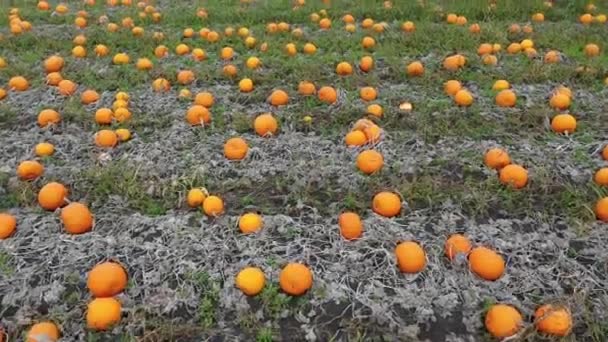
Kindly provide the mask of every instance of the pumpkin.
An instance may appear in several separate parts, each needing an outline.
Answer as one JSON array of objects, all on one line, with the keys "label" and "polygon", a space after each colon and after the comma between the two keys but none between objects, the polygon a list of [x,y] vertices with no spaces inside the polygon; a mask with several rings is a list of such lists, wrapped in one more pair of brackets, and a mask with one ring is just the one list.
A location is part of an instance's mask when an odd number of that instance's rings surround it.
[{"label": "pumpkin", "polygon": [[45,71],[48,73],[61,71],[64,65],[64,59],[59,56],[55,55],[47,58],[43,63]]},{"label": "pumpkin", "polygon": [[82,104],[87,105],[98,101],[100,97],[98,93],[96,91],[92,90],[85,90],[81,95],[81,100]]},{"label": "pumpkin", "polygon": [[234,56],[234,50],[230,47],[225,47],[221,49],[220,57],[224,60],[229,60],[233,58]]},{"label": "pumpkin", "polygon": [[317,94],[320,101],[321,101],[328,104],[332,104],[336,102],[337,98],[337,94],[336,90],[332,87],[328,86],[324,86],[319,89],[319,90]]},{"label": "pumpkin", "polygon": [[314,95],[316,92],[316,88],[314,84],[314,83],[307,81],[301,81],[298,85],[298,92],[300,95],[307,96]]},{"label": "pumpkin", "polygon": [[372,70],[374,66],[374,61],[372,57],[370,56],[366,56],[362,57],[359,63],[359,67],[361,71],[366,72],[368,72]]},{"label": "pumpkin", "polygon": [[132,114],[131,113],[127,108],[121,107],[121,108],[116,108],[113,114],[114,119],[119,122],[123,122],[128,120],[130,119]]},{"label": "pumpkin", "polygon": [[223,201],[220,197],[211,195],[205,198],[202,209],[207,216],[214,217],[221,215],[224,211],[224,205]]},{"label": "pumpkin", "polygon": [[446,240],[444,248],[444,252],[447,257],[451,260],[453,260],[459,256],[457,255],[462,255],[465,257],[467,257],[472,248],[471,242],[468,238],[461,234],[453,234]]},{"label": "pumpkin", "polygon": [[29,87],[29,82],[24,77],[20,76],[14,76],[9,80],[8,85],[11,90],[20,91],[24,91],[28,89]]},{"label": "pumpkin", "polygon": [[366,144],[367,142],[367,138],[364,132],[360,130],[354,130],[350,132],[345,136],[345,142],[347,146],[362,146]]},{"label": "pumpkin", "polygon": [[522,329],[524,323],[521,315],[517,309],[512,306],[504,304],[493,304],[486,313],[484,324],[487,330],[494,338],[503,339],[515,335]]},{"label": "pumpkin", "polygon": [[595,57],[599,55],[600,53],[600,49],[598,45],[590,43],[585,46],[584,51],[587,57]]},{"label": "pumpkin", "polygon": [[115,132],[111,130],[106,129],[98,131],[94,136],[94,139],[95,143],[98,147],[109,148],[111,148],[117,145],[118,141],[118,137],[117,137]]},{"label": "pumpkin", "polygon": [[21,180],[30,181],[35,179],[41,176],[44,171],[44,166],[38,162],[34,160],[27,160],[20,163],[17,167],[17,175]]},{"label": "pumpkin", "polygon": [[93,217],[87,206],[83,204],[77,202],[73,202],[62,208],[60,216],[61,220],[66,231],[71,234],[81,234],[87,232],[91,230],[93,226]]},{"label": "pumpkin", "polygon": [[393,217],[398,215],[401,211],[401,199],[397,194],[390,192],[381,192],[375,195],[372,202],[372,208],[374,212],[382,216],[387,217]]},{"label": "pumpkin", "polygon": [[595,206],[594,211],[598,220],[605,222],[608,222],[608,197],[604,197],[597,202]]},{"label": "pumpkin", "polygon": [[550,106],[553,108],[560,110],[564,110],[569,108],[571,103],[571,99],[569,95],[567,93],[561,92],[556,92],[550,99]]},{"label": "pumpkin", "polygon": [[257,232],[262,228],[263,221],[261,216],[255,213],[247,213],[242,215],[239,219],[238,225],[241,232],[245,234],[249,234]]},{"label": "pumpkin", "polygon": [[50,125],[54,125],[59,123],[61,121],[61,117],[59,113],[57,111],[50,109],[45,109],[40,112],[37,119],[37,122],[40,127],[46,127]]},{"label": "pumpkin", "polygon": [[70,96],[74,94],[76,92],[77,88],[77,84],[69,80],[65,80],[60,81],[58,85],[58,90],[60,94],[66,96]]},{"label": "pumpkin", "polygon": [[401,28],[404,32],[408,32],[409,33],[414,32],[416,28],[414,23],[411,21],[407,21],[402,23]]},{"label": "pumpkin", "polygon": [[99,57],[101,57],[105,56],[109,54],[109,48],[106,46],[102,44],[99,44],[95,46],[94,50],[95,54]]},{"label": "pumpkin", "polygon": [[224,146],[224,154],[227,159],[232,160],[240,160],[244,159],[247,153],[249,148],[247,143],[244,139],[237,137],[227,140]]},{"label": "pumpkin", "polygon": [[376,99],[377,97],[377,92],[375,88],[371,87],[367,86],[369,87],[364,87],[360,89],[360,96],[362,100],[367,101],[371,101]]},{"label": "pumpkin", "polygon": [[382,107],[378,104],[370,104],[367,108],[366,112],[369,114],[379,118],[383,116],[384,111]]},{"label": "pumpkin", "polygon": [[[17,224],[17,220],[14,216],[7,213],[0,213],[0,240],[5,239],[9,237],[15,232]],[[0,331],[0,335],[4,332]]]},{"label": "pumpkin", "polygon": [[406,71],[408,76],[413,77],[422,76],[424,73],[424,69],[425,71],[423,64],[419,61],[415,61],[407,65]]},{"label": "pumpkin", "polygon": [[102,331],[107,330],[120,321],[121,315],[121,303],[115,298],[110,297],[108,298],[94,298],[88,305],[86,315],[87,327],[93,330]]},{"label": "pumpkin", "polygon": [[347,62],[340,62],[336,67],[336,73],[341,76],[346,76],[352,74],[353,69],[351,65]]},{"label": "pumpkin", "polygon": [[505,90],[500,91],[496,96],[495,100],[496,104],[500,107],[514,107],[516,103],[517,99],[515,92],[509,89],[505,89]]},{"label": "pumpkin", "polygon": [[167,56],[168,56],[168,51],[169,51],[167,47],[163,45],[160,45],[156,47],[154,51],[154,55],[158,58],[163,58]]},{"label": "pumpkin", "polygon": [[211,121],[211,115],[208,109],[201,105],[194,105],[188,109],[186,115],[186,120],[189,124],[193,126],[200,125],[204,126],[209,124]]},{"label": "pumpkin", "polygon": [[306,54],[311,55],[315,54],[317,50],[317,47],[312,43],[306,43],[303,48],[303,52]]},{"label": "pumpkin", "polygon": [[510,164],[500,169],[499,174],[499,178],[501,182],[505,185],[511,186],[516,189],[522,188],[527,184],[528,176],[528,171],[520,165]]},{"label": "pumpkin", "polygon": [[119,141],[123,142],[127,141],[131,138],[131,134],[129,130],[124,128],[119,128],[114,131],[117,136],[119,140]]},{"label": "pumpkin", "polygon": [[54,145],[49,143],[43,143],[45,142],[41,143],[40,143],[35,146],[35,154],[39,157],[46,157],[51,156],[54,152]]},{"label": "pumpkin", "polygon": [[449,80],[444,83],[444,90],[446,94],[450,96],[454,96],[458,91],[462,89],[462,86],[460,82],[456,80]]},{"label": "pumpkin", "polygon": [[92,268],[87,277],[87,287],[94,297],[112,297],[121,293],[127,287],[127,274],[124,268],[118,262],[103,262],[98,264]]},{"label": "pumpkin", "polygon": [[261,66],[261,62],[259,58],[252,56],[253,57],[249,57],[246,62],[246,66],[250,69],[256,69],[260,67]]},{"label": "pumpkin", "polygon": [[471,271],[484,280],[494,281],[500,278],[504,272],[505,266],[505,262],[502,256],[491,249],[479,246],[472,249],[469,254],[468,258]]},{"label": "pumpkin", "polygon": [[288,95],[285,91],[278,89],[279,90],[274,90],[271,94],[268,99],[271,105],[276,106],[286,105],[287,104],[289,100],[289,96]]},{"label": "pumpkin", "polygon": [[61,335],[59,329],[55,323],[49,321],[37,323],[32,326],[27,333],[26,337],[26,341],[29,342],[43,341],[54,342],[58,341]]},{"label": "pumpkin", "polygon": [[177,76],[177,80],[180,84],[185,85],[191,84],[194,81],[195,77],[194,73],[190,70],[183,70],[178,72]]},{"label": "pumpkin", "polygon": [[374,38],[367,36],[362,39],[362,43],[361,43],[364,49],[371,49],[375,46],[375,42]]},{"label": "pumpkin", "polygon": [[147,58],[141,58],[137,60],[136,64],[136,68],[139,70],[151,70],[153,67],[153,63]]},{"label": "pumpkin", "polygon": [[279,275],[279,283],[281,288],[286,294],[294,296],[299,296],[304,294],[312,287],[313,279],[312,273],[306,265],[299,263],[288,263],[281,271]]},{"label": "pumpkin", "polygon": [[99,108],[95,113],[95,121],[97,124],[104,125],[108,125],[112,123],[113,115],[114,115],[111,109],[107,108]]},{"label": "pumpkin", "polygon": [[53,211],[61,207],[66,203],[66,199],[68,195],[68,191],[65,186],[59,183],[55,182],[51,182],[43,186],[40,190],[37,197],[39,205],[44,209],[48,211]]},{"label": "pumpkin", "polygon": [[153,81],[152,86],[153,90],[156,92],[166,92],[170,90],[171,88],[169,81],[164,78],[158,78]]},{"label": "pumpkin", "polygon": [[46,83],[51,86],[57,86],[63,79],[62,75],[58,72],[51,72],[53,73],[49,73],[46,78]]},{"label": "pumpkin", "polygon": [[356,161],[356,164],[359,170],[365,174],[371,174],[379,171],[382,167],[384,163],[384,159],[382,154],[374,150],[365,150],[358,154]]},{"label": "pumpkin", "polygon": [[117,53],[113,58],[113,63],[116,65],[121,65],[128,64],[130,59],[128,55],[125,53]]},{"label": "pumpkin", "polygon": [[242,291],[245,295],[250,296],[254,296],[260,293],[263,289],[265,285],[265,276],[263,272],[260,268],[254,267],[246,267],[240,271],[235,278],[235,284],[238,289]]},{"label": "pumpkin", "polygon": [[557,133],[572,133],[576,130],[577,124],[576,120],[573,115],[567,114],[557,114],[551,121],[551,128]]},{"label": "pumpkin", "polygon": [[559,305],[545,304],[536,309],[534,315],[534,322],[538,331],[546,335],[562,337],[569,335],[573,325],[571,312],[567,307]]},{"label": "pumpkin", "polygon": [[466,89],[460,89],[454,96],[454,102],[459,106],[467,107],[471,105],[473,102],[473,97],[471,93]]},{"label": "pumpkin", "polygon": [[215,102],[213,94],[209,92],[200,92],[195,96],[194,103],[197,105],[201,105],[207,108],[211,108]]},{"label": "pumpkin", "polygon": [[254,129],[256,133],[260,136],[265,137],[276,135],[278,128],[278,124],[276,119],[269,113],[265,113],[256,117],[254,121]]},{"label": "pumpkin", "polygon": [[485,153],[484,158],[484,162],[486,166],[492,169],[499,170],[510,164],[511,162],[510,158],[508,153],[502,149],[498,148],[491,148]]},{"label": "pumpkin", "polygon": [[239,81],[239,88],[241,92],[247,93],[253,91],[254,85],[253,87],[253,82],[251,79],[247,78],[246,78]]},{"label": "pumpkin", "polygon": [[395,250],[395,254],[397,259],[397,264],[400,271],[404,273],[416,273],[420,272],[425,268],[426,264],[426,255],[422,247],[417,243],[413,241],[406,241],[398,244]]},{"label": "pumpkin", "polygon": [[363,232],[363,225],[360,218],[356,213],[352,212],[344,212],[339,215],[338,222],[340,233],[344,239],[348,240],[352,240],[360,238]]}]

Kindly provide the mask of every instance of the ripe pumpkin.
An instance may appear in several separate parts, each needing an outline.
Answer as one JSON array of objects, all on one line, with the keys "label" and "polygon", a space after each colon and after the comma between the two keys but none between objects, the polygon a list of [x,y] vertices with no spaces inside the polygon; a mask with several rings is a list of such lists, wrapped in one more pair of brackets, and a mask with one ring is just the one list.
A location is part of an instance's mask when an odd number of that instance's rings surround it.
[{"label": "ripe pumpkin", "polygon": [[314,84],[314,83],[307,81],[303,81],[299,83],[298,88],[298,92],[300,95],[307,96],[314,95],[316,92],[316,88]]},{"label": "ripe pumpkin", "polygon": [[520,165],[512,164],[506,166],[499,171],[499,176],[500,180],[504,185],[511,186],[516,189],[522,188],[527,184],[528,176],[528,171]]},{"label": "ripe pumpkin", "polygon": [[278,128],[278,123],[271,113],[264,113],[256,117],[254,121],[254,129],[256,133],[260,136],[265,137],[276,135]]},{"label": "ripe pumpkin", "polygon": [[167,47],[163,45],[160,45],[156,47],[154,51],[154,55],[158,58],[163,58],[167,56],[168,56],[168,51],[169,51]]},{"label": "ripe pumpkin", "polygon": [[117,299],[109,297],[111,298],[95,298],[88,304],[87,308],[86,319],[88,328],[93,330],[102,331],[107,330],[120,321],[121,315],[121,304]]},{"label": "ripe pumpkin", "polygon": [[336,67],[336,73],[341,76],[346,76],[352,74],[353,69],[349,62],[340,62]]},{"label": "ripe pumpkin", "polygon": [[70,96],[74,94],[76,92],[77,88],[77,84],[69,80],[63,79],[65,80],[60,81],[58,85],[58,90],[60,94],[66,96]]},{"label": "ripe pumpkin", "polygon": [[128,141],[131,137],[131,132],[127,129],[123,128],[119,128],[114,131],[119,140],[119,141],[123,142]]},{"label": "ripe pumpkin", "polygon": [[371,49],[375,46],[375,42],[374,38],[370,37],[371,36],[367,36],[362,39],[362,43],[361,43],[364,49]]},{"label": "ripe pumpkin", "polygon": [[16,219],[14,216],[7,213],[0,213],[0,240],[5,239],[9,237],[13,234],[16,229],[17,223]]},{"label": "ripe pumpkin", "polygon": [[244,139],[239,137],[228,139],[224,145],[224,154],[227,159],[232,160],[241,160],[245,158],[247,154],[249,148],[247,143]]},{"label": "ripe pumpkin", "polygon": [[197,61],[202,61],[206,59],[207,57],[205,50],[198,48],[196,48],[192,50],[192,58]]},{"label": "ripe pumpkin", "polygon": [[239,87],[240,91],[246,93],[251,92],[254,88],[253,82],[251,79],[247,78],[240,80],[239,83]]},{"label": "ripe pumpkin", "polygon": [[246,267],[240,271],[235,278],[235,284],[238,289],[242,291],[245,295],[250,296],[254,296],[260,293],[263,289],[265,285],[265,276],[263,272],[260,268],[254,267]]},{"label": "ripe pumpkin", "polygon": [[117,145],[118,141],[118,138],[115,132],[111,130],[105,129],[99,131],[95,134],[94,139],[95,143],[98,147],[111,148]]},{"label": "ripe pumpkin", "polygon": [[481,28],[479,24],[475,23],[469,26],[469,32],[473,34],[479,34],[481,32]]},{"label": "ripe pumpkin", "polygon": [[204,126],[209,124],[211,121],[211,115],[208,109],[201,105],[194,105],[188,109],[186,115],[186,120],[189,124],[193,126],[200,125]]},{"label": "ripe pumpkin", "polygon": [[189,207],[193,208],[202,206],[203,203],[208,194],[204,188],[192,188],[194,189],[190,189],[187,195],[187,203]]},{"label": "ripe pumpkin", "polygon": [[220,215],[223,214],[224,210],[224,203],[222,199],[220,197],[212,195],[213,196],[207,196],[203,202],[203,209],[204,213],[208,216],[215,217]]},{"label": "ripe pumpkin", "polygon": [[37,323],[32,326],[28,332],[26,336],[26,342],[32,342],[43,341],[54,342],[58,341],[61,335],[57,325],[52,322],[49,321]]},{"label": "ripe pumpkin", "polygon": [[366,56],[362,57],[359,63],[359,67],[361,71],[366,72],[368,72],[372,70],[374,66],[374,61],[372,57],[370,56]]},{"label": "ripe pumpkin", "polygon": [[484,55],[482,58],[482,62],[486,65],[497,65],[498,61],[498,58],[494,55]]},{"label": "ripe pumpkin", "polygon": [[304,294],[312,287],[313,279],[312,273],[306,265],[299,263],[288,263],[281,271],[279,277],[279,283],[282,290],[286,293],[293,296],[299,296]]},{"label": "ripe pumpkin", "polygon": [[471,271],[484,280],[494,281],[500,278],[504,272],[505,266],[505,262],[502,256],[491,249],[479,246],[472,249],[469,254],[468,258]]},{"label": "ripe pumpkin", "polygon": [[229,60],[233,58],[234,56],[234,50],[230,47],[225,47],[221,49],[220,55],[221,59],[225,60]]},{"label": "ripe pumpkin", "polygon": [[98,101],[100,97],[98,93],[96,91],[92,90],[85,90],[81,95],[81,100],[82,104],[87,105]]},{"label": "ripe pumpkin", "polygon": [[404,273],[416,273],[420,272],[425,268],[426,264],[426,255],[422,247],[417,243],[413,241],[406,241],[398,244],[395,250],[395,254],[397,259],[397,264],[400,271]]},{"label": "ripe pumpkin", "polygon": [[332,87],[326,86],[324,86],[320,88],[318,92],[318,96],[319,100],[323,102],[328,104],[332,104],[336,102],[337,100],[337,94],[336,90]]},{"label": "ripe pumpkin", "polygon": [[504,304],[495,304],[490,307],[486,314],[485,323],[486,328],[493,337],[500,339],[506,338],[516,334],[523,326],[523,318],[517,309],[512,306]]},{"label": "ripe pumpkin", "polygon": [[200,105],[206,107],[206,108],[210,108],[213,106],[214,102],[214,95],[209,92],[199,92],[195,97],[194,102],[196,105]]},{"label": "ripe pumpkin", "polygon": [[360,96],[362,100],[367,101],[372,101],[376,99],[377,97],[377,92],[375,88],[371,87],[367,86],[369,87],[364,87],[360,89]]},{"label": "ripe pumpkin", "polygon": [[44,143],[40,143],[35,146],[35,154],[39,157],[44,157],[51,156],[54,152],[54,145],[48,143],[42,142]]},{"label": "ripe pumpkin", "polygon": [[71,234],[81,234],[87,232],[91,230],[93,226],[93,217],[90,211],[86,205],[77,202],[73,202],[62,208],[60,216],[62,222],[66,231]]},{"label": "ripe pumpkin", "polygon": [[139,70],[151,70],[153,67],[153,63],[147,58],[141,58],[137,60],[136,64],[136,68]]},{"label": "ripe pumpkin", "polygon": [[382,167],[384,163],[383,155],[375,150],[365,150],[358,154],[356,161],[356,164],[359,170],[365,174],[372,174],[379,171]]},{"label": "ripe pumpkin", "polygon": [[64,65],[64,59],[59,56],[55,55],[47,58],[44,62],[44,66],[46,73],[57,72],[61,71]]},{"label": "ripe pumpkin", "polygon": [[20,76],[13,76],[9,81],[8,85],[11,90],[20,91],[24,91],[28,89],[29,87],[29,82],[24,77]]},{"label": "ripe pumpkin", "polygon": [[245,234],[249,234],[258,232],[263,226],[263,221],[261,216],[255,213],[247,213],[242,215],[239,219],[238,225],[241,232]]},{"label": "ripe pumpkin", "polygon": [[571,99],[570,96],[565,93],[561,92],[558,92],[553,95],[550,100],[550,106],[553,108],[560,110],[564,110],[569,108],[571,103]]},{"label": "ripe pumpkin", "polygon": [[121,65],[128,64],[130,59],[128,55],[125,53],[117,53],[113,58],[113,63],[116,65]]},{"label": "ripe pumpkin", "polygon": [[522,50],[521,44],[517,43],[511,43],[507,48],[507,52],[510,54],[516,54],[521,52]]},{"label": "ripe pumpkin", "polygon": [[466,89],[460,89],[454,96],[454,101],[458,106],[462,106],[466,107],[470,106],[473,102],[473,97],[471,93]]},{"label": "ripe pumpkin", "polygon": [[559,52],[554,50],[551,50],[547,52],[544,57],[544,61],[545,63],[550,64],[559,63],[561,60],[561,56]]},{"label": "ripe pumpkin", "polygon": [[416,28],[414,23],[411,21],[407,21],[403,23],[402,22],[401,28],[404,32],[408,32],[409,33],[414,32]]},{"label": "ripe pumpkin", "polygon": [[367,142],[367,138],[364,132],[360,130],[354,130],[350,132],[345,136],[345,142],[347,146],[362,146],[366,144]]},{"label": "ripe pumpkin", "polygon": [[508,81],[504,80],[497,80],[493,85],[492,89],[495,91],[500,91],[505,90],[510,88],[510,85]]},{"label": "ripe pumpkin", "polygon": [[75,46],[72,50],[72,55],[77,58],[83,58],[87,56],[87,51],[83,46],[77,45],[79,46]]},{"label": "ripe pumpkin", "polygon": [[594,175],[594,182],[601,186],[608,186],[608,167],[603,167],[598,170]]},{"label": "ripe pumpkin", "polygon": [[382,107],[378,104],[370,104],[367,108],[366,113],[380,118],[383,116],[384,111]]},{"label": "ripe pumpkin", "polygon": [[576,120],[573,115],[567,114],[558,114],[552,119],[551,124],[552,129],[557,133],[572,133],[576,130],[577,124]]},{"label": "ripe pumpkin", "polygon": [[352,212],[345,212],[340,214],[338,219],[338,223],[342,237],[347,240],[352,240],[360,238],[363,232],[363,225],[360,218],[356,213]]},{"label": "ripe pumpkin", "polygon": [[608,145],[606,145],[603,149],[601,154],[603,159],[608,161]]},{"label": "ripe pumpkin", "polygon": [[472,244],[468,238],[461,234],[453,234],[446,240],[444,248],[445,255],[451,260],[454,260],[458,255],[462,255],[467,257],[472,248]]},{"label": "ripe pumpkin", "polygon": [[30,181],[35,179],[42,175],[44,171],[44,166],[36,161],[31,160],[27,160],[20,163],[17,168],[17,174],[20,180]]},{"label": "ripe pumpkin", "polygon": [[246,66],[250,69],[256,69],[260,67],[261,66],[261,62],[260,59],[254,56],[250,57],[249,57],[246,62]]},{"label": "ripe pumpkin", "polygon": [[58,72],[52,72],[54,73],[49,73],[46,78],[46,83],[51,86],[57,86],[63,79],[62,75]]},{"label": "ripe pumpkin", "polygon": [[152,86],[152,87],[155,92],[166,92],[170,90],[171,86],[168,80],[164,78],[158,78],[153,81]]},{"label": "ripe pumpkin", "polygon": [[42,208],[49,211],[53,211],[62,206],[66,203],[66,199],[68,194],[68,191],[65,186],[59,183],[55,182],[51,182],[43,186],[40,190],[38,194],[38,202]]},{"label": "ripe pumpkin", "polygon": [[381,192],[375,195],[372,202],[372,208],[374,212],[382,216],[387,217],[393,217],[398,215],[401,211],[401,201],[400,197],[396,194],[392,192],[388,192],[384,191],[386,192]]},{"label": "ripe pumpkin", "polygon": [[289,100],[289,96],[288,95],[285,91],[278,89],[279,90],[274,90],[271,94],[268,99],[271,105],[276,106],[286,105],[287,104]]},{"label": "ripe pumpkin", "polygon": [[572,316],[569,309],[564,306],[546,304],[539,307],[534,313],[535,323],[537,330],[542,333],[547,335],[563,337],[569,335],[572,329],[573,324],[572,320]]},{"label": "ripe pumpkin", "polygon": [[517,101],[517,97],[514,91],[513,91],[509,89],[506,89],[501,91],[496,95],[495,101],[496,103],[499,107],[514,107]]},{"label": "ripe pumpkin", "polygon": [[424,69],[425,71],[423,64],[419,61],[415,61],[407,65],[406,71],[408,76],[412,77],[416,77],[421,76],[424,74]]},{"label": "ripe pumpkin", "polygon": [[113,114],[114,119],[118,122],[124,122],[130,119],[132,115],[130,111],[126,108],[122,107],[116,109]]},{"label": "ripe pumpkin", "polygon": [[177,76],[177,80],[180,84],[185,85],[191,84],[194,81],[195,77],[194,73],[190,70],[182,70],[178,72]]},{"label": "ripe pumpkin", "polygon": [[95,122],[100,125],[108,125],[112,123],[112,119],[114,115],[114,114],[110,108],[99,108],[95,113]]},{"label": "ripe pumpkin", "polygon": [[50,125],[58,124],[61,120],[61,116],[60,115],[57,111],[50,109],[45,109],[40,112],[37,119],[37,122],[40,127],[46,127]]},{"label": "ripe pumpkin", "polygon": [[102,44],[97,44],[99,45],[96,45],[94,50],[95,54],[99,57],[101,57],[105,56],[109,54],[109,48],[106,46]]},{"label": "ripe pumpkin", "polygon": [[93,267],[91,271],[88,273],[87,280],[87,287],[93,296],[99,298],[112,297],[124,291],[127,285],[127,274],[123,266],[116,262],[102,262]]},{"label": "ripe pumpkin", "polygon": [[510,158],[508,153],[502,149],[498,148],[491,148],[485,153],[484,158],[484,162],[486,166],[492,169],[499,170],[510,164],[511,162]]},{"label": "ripe pumpkin", "polygon": [[462,86],[460,82],[456,80],[449,80],[444,83],[444,90],[448,96],[454,96],[458,91],[462,89]]},{"label": "ripe pumpkin", "polygon": [[608,222],[608,197],[604,197],[597,202],[594,209],[597,219],[604,222]]}]

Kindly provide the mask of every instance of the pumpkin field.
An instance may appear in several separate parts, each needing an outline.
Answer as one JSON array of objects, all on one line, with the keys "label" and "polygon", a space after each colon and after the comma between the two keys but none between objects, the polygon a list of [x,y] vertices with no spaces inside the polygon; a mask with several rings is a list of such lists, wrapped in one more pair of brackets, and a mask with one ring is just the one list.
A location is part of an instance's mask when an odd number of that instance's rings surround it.
[{"label": "pumpkin field", "polygon": [[109,341],[433,341],[608,341],[608,1],[584,0],[183,0],[0,0],[0,342]]}]

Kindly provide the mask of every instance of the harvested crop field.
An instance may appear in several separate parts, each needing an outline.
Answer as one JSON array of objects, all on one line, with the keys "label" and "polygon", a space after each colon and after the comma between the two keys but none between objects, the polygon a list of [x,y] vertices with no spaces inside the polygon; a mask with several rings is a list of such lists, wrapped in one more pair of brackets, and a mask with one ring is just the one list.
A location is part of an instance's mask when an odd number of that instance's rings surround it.
[{"label": "harvested crop field", "polygon": [[608,3],[580,1],[398,1],[296,0],[154,1],[96,0],[55,2],[25,0],[0,3],[0,341],[464,341],[608,341],[608,57],[606,49]]}]

